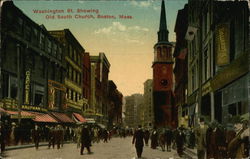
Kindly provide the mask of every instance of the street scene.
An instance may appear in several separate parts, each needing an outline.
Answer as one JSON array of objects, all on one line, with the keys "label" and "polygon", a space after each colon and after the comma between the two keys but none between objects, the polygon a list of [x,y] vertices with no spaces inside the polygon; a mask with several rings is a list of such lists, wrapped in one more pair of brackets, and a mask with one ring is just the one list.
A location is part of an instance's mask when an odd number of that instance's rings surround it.
[{"label": "street scene", "polygon": [[249,126],[250,77],[249,68],[250,42],[249,1],[245,0],[113,0],[40,1],[0,0],[1,25],[0,60],[0,139],[1,148],[0,158],[15,159],[66,159],[70,158],[103,159],[241,159],[249,158]]},{"label": "street scene", "polygon": [[[35,158],[40,159],[63,159],[72,158],[76,159],[81,158],[96,159],[100,158],[105,159],[118,159],[116,158],[125,159],[136,159],[136,152],[134,146],[132,146],[132,137],[128,137],[124,138],[117,137],[112,139],[106,143],[102,141],[99,143],[94,143],[91,148],[92,154],[87,154],[87,150],[83,155],[80,155],[80,149],[77,149],[76,144],[70,143],[64,144],[63,148],[59,149],[50,149],[46,146],[41,146],[37,151],[33,148],[26,148],[20,149],[10,150],[6,152],[6,159],[31,159]],[[177,153],[174,149],[170,152],[162,151],[159,149],[152,150],[149,146],[145,146],[143,152],[142,159],[162,159],[175,158],[179,158]]]}]

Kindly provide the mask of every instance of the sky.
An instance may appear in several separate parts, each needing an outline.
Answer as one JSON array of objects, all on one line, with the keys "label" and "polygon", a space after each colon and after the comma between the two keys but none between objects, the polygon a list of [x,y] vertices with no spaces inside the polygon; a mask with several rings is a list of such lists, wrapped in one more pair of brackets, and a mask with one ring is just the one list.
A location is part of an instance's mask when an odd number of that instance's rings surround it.
[{"label": "sky", "polygon": [[[60,0],[48,1],[14,0],[14,4],[24,12],[29,17],[38,24],[43,24],[47,30],[59,30],[68,28],[87,52],[91,55],[97,55],[103,51],[111,64],[109,76],[109,80],[113,80],[116,85],[118,90],[125,96],[126,96],[136,93],[143,93],[144,89],[143,83],[148,79],[152,79],[152,75],[153,47],[157,42],[157,33],[159,29],[160,16],[161,0],[102,0],[58,1]],[[177,14],[179,9],[183,9],[185,4],[187,3],[187,0],[165,0],[167,22],[167,26],[169,31],[169,41],[175,41],[175,37],[174,28]],[[35,13],[34,10],[63,10],[63,13]],[[98,14],[102,16],[107,15],[115,17],[115,19],[111,18],[98,18]],[[87,16],[91,15],[95,18],[77,18],[76,15]],[[88,10],[93,12],[77,12],[78,8],[83,11]],[[129,17],[128,19],[120,18],[120,14]],[[66,18],[58,18],[58,16],[65,16]]]}]

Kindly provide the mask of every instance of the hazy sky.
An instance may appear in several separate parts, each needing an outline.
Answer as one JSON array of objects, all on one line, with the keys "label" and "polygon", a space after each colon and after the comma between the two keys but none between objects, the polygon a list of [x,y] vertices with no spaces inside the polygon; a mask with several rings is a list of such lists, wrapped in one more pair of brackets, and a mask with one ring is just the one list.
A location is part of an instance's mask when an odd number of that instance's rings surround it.
[{"label": "hazy sky", "polygon": [[[153,47],[157,40],[157,34],[159,26],[161,0],[139,0],[135,1],[131,0],[101,1],[96,0],[68,1],[16,1],[13,3],[18,7],[29,17],[38,24],[42,24],[49,30],[58,30],[68,28],[80,43],[90,55],[96,55],[100,52],[104,52],[106,55],[111,65],[109,79],[114,81],[119,89],[123,94],[125,96],[135,93],[143,93],[143,83],[148,79],[152,79],[152,75]],[[174,27],[178,10],[183,8],[187,1],[188,0],[165,0],[167,21],[167,25],[169,32],[169,41],[175,41]],[[34,10],[49,10],[64,10],[64,13],[34,13]],[[76,19],[74,15],[93,15],[96,19]],[[97,14],[102,15],[112,15],[116,17],[116,19],[101,19],[97,18]],[[77,13],[77,9],[88,10],[98,10],[99,13]],[[58,19],[57,15],[71,15],[72,19]],[[125,15],[132,16],[132,19],[120,19],[118,15]],[[46,15],[57,17],[54,19],[47,19]],[[67,11],[68,9],[72,9],[73,13]]]}]

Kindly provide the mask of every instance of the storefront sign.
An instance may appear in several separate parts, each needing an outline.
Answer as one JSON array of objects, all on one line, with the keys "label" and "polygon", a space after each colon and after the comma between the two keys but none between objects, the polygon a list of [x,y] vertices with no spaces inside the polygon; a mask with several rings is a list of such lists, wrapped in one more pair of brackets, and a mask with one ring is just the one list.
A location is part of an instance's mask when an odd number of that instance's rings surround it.
[{"label": "storefront sign", "polygon": [[25,97],[24,102],[25,104],[29,104],[30,98],[30,71],[26,71],[25,76],[26,74],[25,83]]},{"label": "storefront sign", "polygon": [[226,65],[230,63],[230,39],[229,24],[225,23],[224,24],[220,24],[216,26],[215,34],[215,38],[216,44],[215,42],[216,56],[216,62],[217,66],[221,66]]},{"label": "storefront sign", "polygon": [[41,107],[35,106],[26,105],[22,105],[22,110],[27,110],[34,111],[38,111],[47,112],[47,109]]},{"label": "storefront sign", "polygon": [[53,109],[55,104],[55,89],[53,87],[49,87],[48,92],[48,104],[50,109]]},{"label": "storefront sign", "polygon": [[202,86],[202,96],[203,96],[212,91],[211,85],[209,80],[207,83]]}]

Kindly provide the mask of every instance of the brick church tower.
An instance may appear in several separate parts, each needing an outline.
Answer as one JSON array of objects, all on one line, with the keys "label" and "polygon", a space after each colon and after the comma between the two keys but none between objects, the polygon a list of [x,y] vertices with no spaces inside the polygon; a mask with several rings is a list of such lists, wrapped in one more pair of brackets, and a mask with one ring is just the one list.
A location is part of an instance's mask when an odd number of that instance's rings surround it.
[{"label": "brick church tower", "polygon": [[155,123],[154,123],[156,127],[164,127],[166,126],[171,127],[175,127],[174,108],[174,104],[173,90],[172,92],[173,86],[173,64],[172,49],[173,45],[168,41],[168,36],[169,32],[167,29],[166,17],[165,6],[164,0],[162,0],[161,10],[160,23],[158,34],[158,41],[154,46],[154,59],[152,67],[153,69],[153,99]]}]

